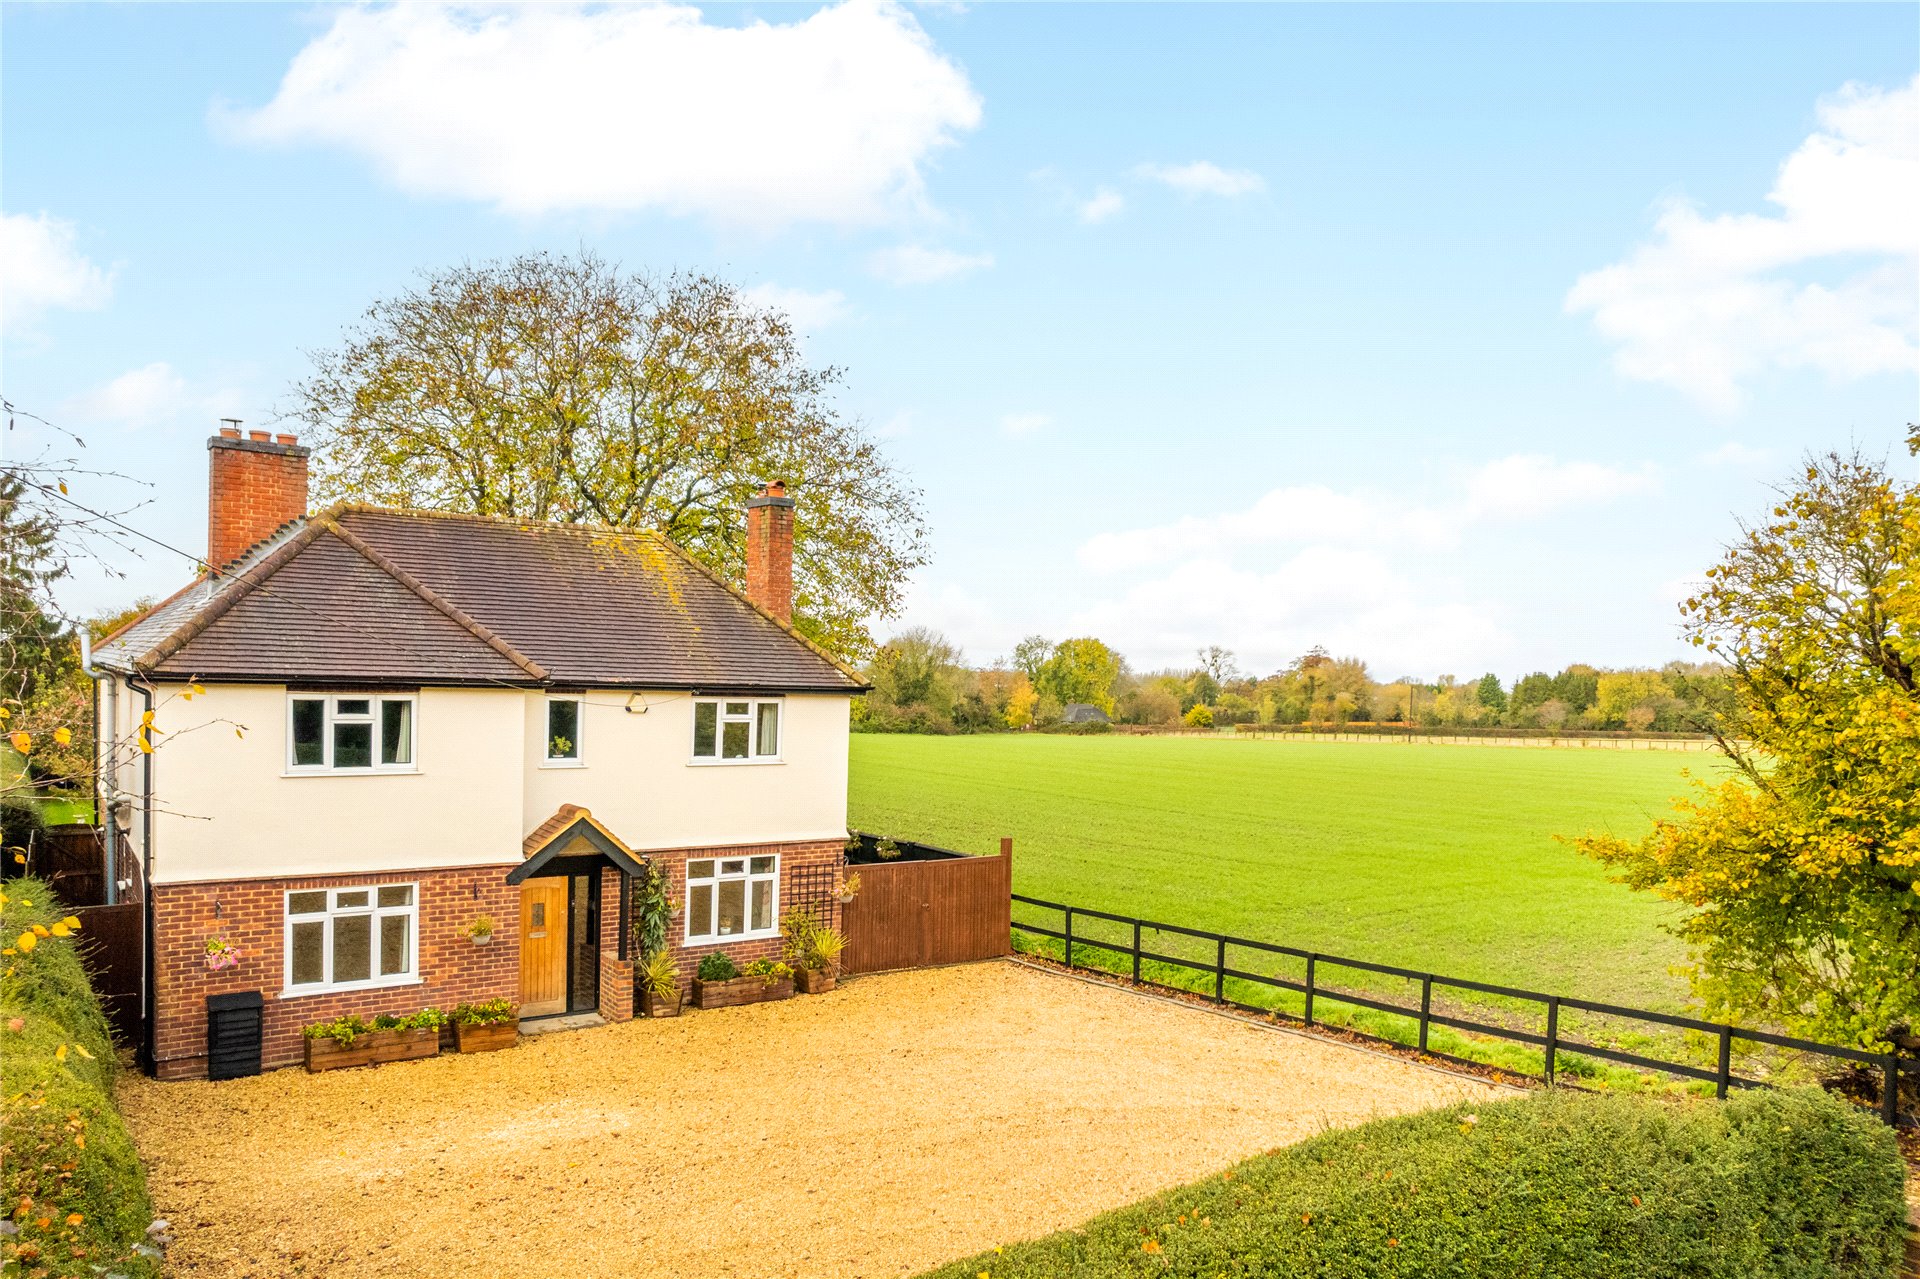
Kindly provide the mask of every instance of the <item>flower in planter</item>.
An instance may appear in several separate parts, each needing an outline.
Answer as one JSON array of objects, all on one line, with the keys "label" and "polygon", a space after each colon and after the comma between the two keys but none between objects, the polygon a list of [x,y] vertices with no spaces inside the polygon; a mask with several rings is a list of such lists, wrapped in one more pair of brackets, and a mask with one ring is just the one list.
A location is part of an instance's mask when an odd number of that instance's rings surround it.
[{"label": "flower in planter", "polygon": [[856,872],[845,877],[841,882],[836,892],[836,896],[841,903],[848,903],[854,900],[860,889],[861,883],[860,875]]},{"label": "flower in planter", "polygon": [[781,961],[763,958],[750,961],[740,971],[741,976],[761,978],[765,985],[771,986],[783,979],[791,977],[793,970],[789,965]]},{"label": "flower in planter", "polygon": [[496,923],[492,917],[484,914],[478,916],[468,924],[463,933],[475,944],[485,944],[491,941],[496,928]]},{"label": "flower in planter", "polygon": [[469,1026],[498,1025],[517,1020],[518,1006],[506,998],[502,997],[477,1003],[463,1003],[454,1009],[452,1019],[457,1024]]},{"label": "flower in planter", "polygon": [[206,939],[205,948],[205,960],[207,969],[212,972],[216,972],[237,967],[241,961],[242,955],[236,944],[224,936],[211,936]]}]

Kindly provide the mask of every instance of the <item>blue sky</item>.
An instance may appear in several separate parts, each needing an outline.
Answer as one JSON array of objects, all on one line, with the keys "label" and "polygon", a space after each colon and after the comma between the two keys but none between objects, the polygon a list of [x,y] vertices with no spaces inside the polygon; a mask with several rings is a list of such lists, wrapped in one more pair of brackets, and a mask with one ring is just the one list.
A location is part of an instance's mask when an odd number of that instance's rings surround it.
[{"label": "blue sky", "polygon": [[[222,415],[264,425],[313,350],[423,267],[584,244],[633,268],[717,270],[793,311],[815,359],[846,368],[842,410],[866,421],[925,494],[935,550],[903,620],[940,626],[982,661],[1029,633],[1102,635],[1145,670],[1221,642],[1262,672],[1315,644],[1368,659],[1381,677],[1657,662],[1681,655],[1673,602],[1800,451],[1858,443],[1910,467],[1897,444],[1920,411],[1920,30],[1910,6],[934,6],[851,5],[692,9],[5,6],[0,101],[4,392],[13,402],[83,433],[93,460],[156,485],[138,523],[190,550],[204,541],[205,438]],[[70,585],[82,609],[172,589],[184,566],[158,554]],[[5,446],[13,456],[44,444],[24,421]]]}]

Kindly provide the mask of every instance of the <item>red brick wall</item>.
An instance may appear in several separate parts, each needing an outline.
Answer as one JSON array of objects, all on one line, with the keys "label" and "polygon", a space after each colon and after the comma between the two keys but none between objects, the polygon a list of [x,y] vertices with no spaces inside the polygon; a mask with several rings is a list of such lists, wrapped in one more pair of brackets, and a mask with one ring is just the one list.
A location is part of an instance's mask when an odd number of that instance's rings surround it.
[{"label": "red brick wall", "polygon": [[[781,857],[778,908],[783,919],[795,901],[795,872],[804,867],[840,867],[844,857],[844,841],[730,846],[649,853],[649,860],[667,867],[672,885],[670,892],[677,907],[668,932],[669,944],[681,968],[683,985],[692,980],[701,957],[722,950],[738,963],[764,957],[778,958],[781,948],[780,937],[750,941],[723,941],[685,945],[687,891],[685,866],[689,859],[777,854]],[[837,905],[829,904],[836,917],[831,922],[837,925]]]},{"label": "red brick wall", "polygon": [[271,439],[267,432],[251,432],[252,439],[242,441],[235,430],[225,430],[209,442],[208,562],[219,568],[227,565],[286,522],[306,515],[308,500],[308,449],[298,445],[290,434]]},{"label": "red brick wall", "polygon": [[[303,1026],[348,1014],[408,1013],[430,1006],[450,1009],[459,1003],[500,997],[517,998],[519,989],[518,888],[504,883],[509,866],[150,887],[155,917],[155,1058],[157,1075],[163,1079],[202,1077],[206,1070],[206,996],[259,989],[265,1000],[264,1066],[273,1067],[303,1060]],[[284,984],[284,894],[292,889],[418,882],[418,984],[366,990],[280,997]],[[240,966],[215,973],[206,970],[204,945],[209,936],[223,936],[238,946],[243,957]],[[492,944],[478,947],[463,934],[467,925],[481,913],[493,917],[497,930]]]},{"label": "red brick wall", "polygon": [[[402,1013],[498,997],[519,998],[519,888],[505,884],[506,866],[152,886],[156,965],[155,1071],[162,1080],[205,1076],[206,996],[258,989],[265,999],[264,1067],[298,1064],[303,1058],[303,1026],[348,1014]],[[419,984],[284,998],[284,897],[290,890],[417,882]],[[668,869],[678,910],[668,936],[688,982],[702,956],[723,949],[737,962],[779,955],[780,938],[684,946],[685,864],[689,858],[778,854],[781,858],[780,908],[783,915],[794,904],[794,873],[803,867],[838,867],[843,859],[841,841],[686,849],[649,854]],[[607,867],[602,872],[600,1014],[612,1022],[631,1018],[633,1001],[632,951],[624,964],[619,958],[620,873]],[[226,937],[244,956],[238,967],[212,974],[205,967],[205,943],[210,936]],[[497,927],[492,944],[477,947],[465,935],[466,926],[481,913],[492,917]]]}]

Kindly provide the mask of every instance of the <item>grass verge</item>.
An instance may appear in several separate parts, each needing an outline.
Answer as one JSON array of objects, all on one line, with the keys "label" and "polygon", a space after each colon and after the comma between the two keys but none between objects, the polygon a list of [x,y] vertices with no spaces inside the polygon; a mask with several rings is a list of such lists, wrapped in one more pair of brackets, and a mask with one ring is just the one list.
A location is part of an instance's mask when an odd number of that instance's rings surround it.
[{"label": "grass verge", "polygon": [[1905,1240],[1904,1168],[1891,1131],[1814,1090],[1745,1093],[1725,1103],[1576,1095],[1557,1092],[1376,1122],[1252,1159],[1227,1172],[1096,1218],[1082,1227],[955,1262],[929,1273],[931,1279],[1107,1279],[1120,1276],[1295,1276],[1336,1279],[1446,1276],[1450,1279],[1893,1279]]},{"label": "grass verge", "polygon": [[0,1204],[12,1226],[2,1249],[9,1273],[36,1276],[120,1274],[129,1278],[158,1274],[155,1256],[141,1252],[153,1213],[141,1163],[111,1094],[116,1057],[105,1018],[81,960],[65,911],[42,880],[8,880],[0,904],[0,1068],[5,1091],[0,1100]]}]

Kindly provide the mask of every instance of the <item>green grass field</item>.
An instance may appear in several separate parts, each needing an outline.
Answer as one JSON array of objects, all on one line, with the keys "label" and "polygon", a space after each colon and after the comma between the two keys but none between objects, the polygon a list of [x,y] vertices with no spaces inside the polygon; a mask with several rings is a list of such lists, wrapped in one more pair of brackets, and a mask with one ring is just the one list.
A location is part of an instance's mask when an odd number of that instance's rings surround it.
[{"label": "green grass field", "polygon": [[852,744],[851,822],[858,828],[982,853],[1005,834],[1015,839],[1015,890],[1032,896],[1447,975],[1644,1007],[1675,1007],[1684,1000],[1684,983],[1668,971],[1684,952],[1659,926],[1669,907],[1610,882],[1604,869],[1553,837],[1599,831],[1636,836],[1688,786],[1683,772],[1716,773],[1716,758],[1707,754],[1415,744],[1022,735],[959,737],[856,735]]}]

